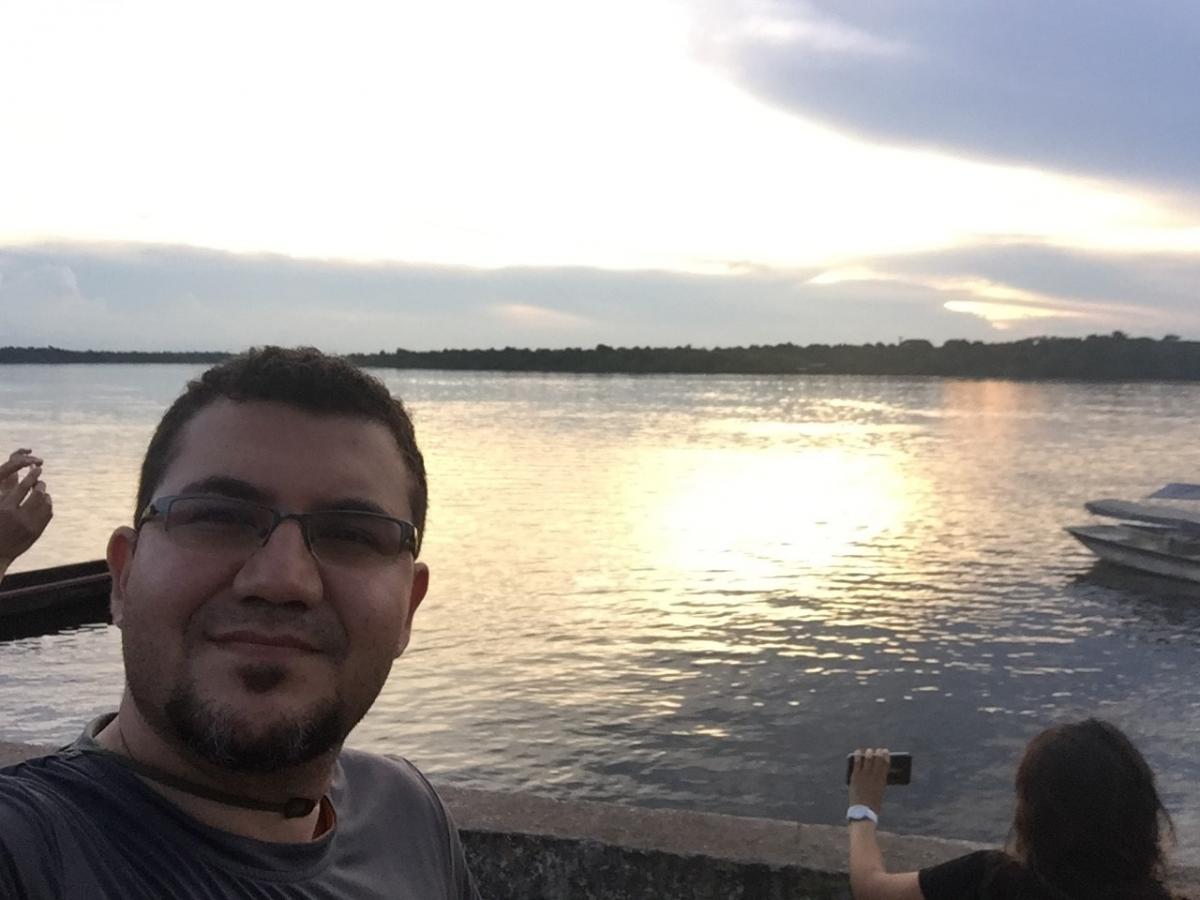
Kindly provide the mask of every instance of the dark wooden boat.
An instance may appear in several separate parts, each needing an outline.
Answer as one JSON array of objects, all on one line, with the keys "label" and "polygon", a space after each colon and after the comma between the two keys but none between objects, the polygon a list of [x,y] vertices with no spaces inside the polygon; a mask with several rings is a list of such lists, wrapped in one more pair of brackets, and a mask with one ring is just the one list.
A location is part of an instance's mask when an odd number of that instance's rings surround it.
[{"label": "dark wooden boat", "polygon": [[0,583],[0,623],[8,624],[16,620],[62,612],[106,609],[111,585],[109,572],[104,559],[15,573],[5,576]]}]

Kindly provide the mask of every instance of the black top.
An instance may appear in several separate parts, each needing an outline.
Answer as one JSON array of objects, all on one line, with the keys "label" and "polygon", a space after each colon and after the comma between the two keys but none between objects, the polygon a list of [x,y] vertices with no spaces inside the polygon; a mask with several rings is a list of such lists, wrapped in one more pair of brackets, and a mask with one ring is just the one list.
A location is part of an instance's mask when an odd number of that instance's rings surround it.
[{"label": "black top", "polygon": [[[1015,859],[999,851],[985,849],[919,871],[919,884],[925,900],[1085,900],[1095,900],[1100,895],[1127,900],[1134,900],[1129,893],[1110,885],[1099,887],[1080,886],[1080,893],[1075,894],[1048,884]],[[1170,900],[1170,895],[1164,888],[1151,884],[1136,894],[1146,900]]]},{"label": "black top", "polygon": [[0,896],[6,900],[160,900],[370,900],[478,900],[455,827],[432,787],[408,761],[346,750],[338,758],[329,797],[336,814],[336,825],[316,841],[297,844],[263,842],[209,827],[176,808],[121,765],[93,752],[95,740],[87,733],[65,750],[0,770]]},{"label": "black top", "polygon": [[919,881],[924,900],[1005,900],[1009,898],[1025,900],[1063,900],[1061,895],[1045,892],[1023,866],[999,851],[978,851],[920,871]]}]

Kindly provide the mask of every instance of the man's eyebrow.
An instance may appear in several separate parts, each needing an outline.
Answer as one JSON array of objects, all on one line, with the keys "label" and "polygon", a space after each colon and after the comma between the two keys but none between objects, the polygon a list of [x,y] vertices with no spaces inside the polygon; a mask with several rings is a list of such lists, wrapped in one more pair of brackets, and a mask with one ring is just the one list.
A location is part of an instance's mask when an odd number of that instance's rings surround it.
[{"label": "man's eyebrow", "polygon": [[[252,483],[231,476],[213,475],[186,484],[180,489],[179,494],[211,494],[235,498],[268,505],[275,499],[272,495]],[[392,516],[393,514],[377,502],[361,497],[342,497],[315,504],[309,511],[331,511],[335,510],[362,511]]]},{"label": "man's eyebrow", "polygon": [[260,488],[249,482],[229,476],[213,475],[186,484],[180,489],[179,494],[213,494],[262,503],[270,500],[270,496]]},{"label": "man's eyebrow", "polygon": [[334,510],[355,511],[362,511],[391,516],[394,515],[378,503],[367,499],[356,497],[343,497],[331,501],[323,502],[315,506],[313,511],[330,511]]}]

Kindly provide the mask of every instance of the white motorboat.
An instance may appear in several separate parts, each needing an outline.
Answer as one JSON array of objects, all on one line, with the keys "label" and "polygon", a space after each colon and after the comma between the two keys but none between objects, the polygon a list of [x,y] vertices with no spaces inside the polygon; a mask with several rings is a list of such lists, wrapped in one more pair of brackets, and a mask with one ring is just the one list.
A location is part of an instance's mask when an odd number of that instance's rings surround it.
[{"label": "white motorboat", "polygon": [[[1132,502],[1105,498],[1085,504],[1086,509],[1096,515],[1122,520],[1119,524],[1071,526],[1065,529],[1102,560],[1144,572],[1200,583],[1200,511],[1168,503]],[[1200,500],[1200,485],[1173,483],[1148,496],[1151,501]]]}]

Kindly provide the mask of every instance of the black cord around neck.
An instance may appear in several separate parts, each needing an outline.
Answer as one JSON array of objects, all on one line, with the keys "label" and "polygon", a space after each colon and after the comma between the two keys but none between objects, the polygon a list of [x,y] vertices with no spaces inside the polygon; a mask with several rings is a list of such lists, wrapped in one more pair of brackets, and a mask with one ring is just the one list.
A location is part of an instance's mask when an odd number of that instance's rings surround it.
[{"label": "black cord around neck", "polygon": [[[197,797],[226,805],[247,809],[277,813],[288,819],[307,817],[320,801],[301,797],[294,797],[282,802],[263,801],[215,789],[175,775],[157,767],[143,763],[129,756],[96,746],[84,751],[109,759],[137,775],[163,785]],[[128,750],[123,735],[119,735],[123,746]]]}]

